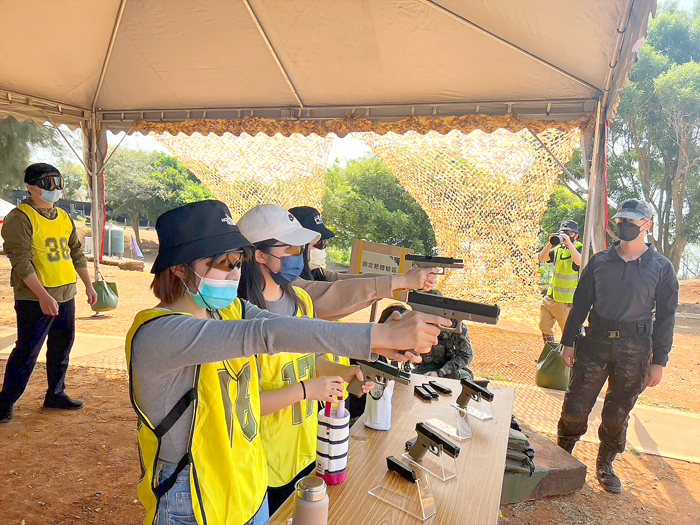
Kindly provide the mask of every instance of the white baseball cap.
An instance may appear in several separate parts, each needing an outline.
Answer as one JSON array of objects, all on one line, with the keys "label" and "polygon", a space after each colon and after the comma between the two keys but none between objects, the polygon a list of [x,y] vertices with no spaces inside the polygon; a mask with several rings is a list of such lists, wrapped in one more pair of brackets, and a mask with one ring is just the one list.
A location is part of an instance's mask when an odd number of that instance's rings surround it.
[{"label": "white baseball cap", "polygon": [[244,214],[239,220],[237,224],[240,231],[249,242],[256,243],[269,239],[273,239],[292,246],[301,246],[319,241],[321,235],[315,231],[302,227],[298,220],[286,209],[274,204],[266,204],[256,206]]}]

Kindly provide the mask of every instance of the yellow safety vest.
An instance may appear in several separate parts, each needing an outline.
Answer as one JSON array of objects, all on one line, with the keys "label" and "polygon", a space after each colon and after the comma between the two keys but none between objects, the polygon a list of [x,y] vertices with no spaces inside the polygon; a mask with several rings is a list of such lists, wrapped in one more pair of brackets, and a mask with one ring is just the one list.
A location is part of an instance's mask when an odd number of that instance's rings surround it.
[{"label": "yellow safety vest", "polygon": [[64,210],[57,208],[57,215],[55,219],[49,219],[43,216],[29,204],[20,204],[16,207],[28,216],[32,226],[32,262],[39,280],[45,288],[54,288],[76,283],[76,271],[74,266],[68,241],[73,230],[73,224],[69,216]]},{"label": "yellow safety vest", "polygon": [[[564,303],[572,303],[574,294],[578,281],[578,271],[573,269],[572,255],[568,247],[560,245],[554,248],[554,272],[547,294],[557,302]],[[582,247],[582,243],[576,242],[574,245],[577,249]]]},{"label": "yellow safety vest", "polygon": [[[158,485],[158,453],[163,436],[191,404],[194,408],[188,451],[177,467],[191,465],[190,488],[195,518],[200,525],[243,525],[256,514],[265,498],[267,486],[267,474],[265,453],[259,431],[260,403],[258,372],[254,358],[240,358],[217,363],[197,365],[192,389],[174,406],[162,422],[151,422],[138,405],[135,394],[139,389],[132,375],[132,341],[138,330],[147,322],[166,315],[190,315],[149,308],[137,314],[126,340],[126,354],[129,373],[131,402],[138,416],[138,441],[142,472],[137,494],[146,511],[144,525],[154,525],[157,514],[159,498],[167,491],[166,481]],[[243,316],[243,307],[237,298],[233,304],[219,313],[224,320],[240,320]],[[175,480],[180,468],[171,479]]]},{"label": "yellow safety vest", "polygon": [[[296,475],[315,461],[318,424],[317,413],[318,409],[316,400],[303,400],[279,411],[262,417],[261,426],[261,434],[267,458],[269,479],[268,483],[272,487],[284,486],[293,480]],[[260,386],[263,391],[275,390],[298,383],[303,380],[313,379],[316,375],[316,354],[279,353],[275,355],[259,354],[257,358],[260,369]],[[310,296],[302,289],[294,287],[296,293],[306,307],[306,316],[313,317],[314,308]],[[297,311],[298,318],[303,315],[301,311]]]}]

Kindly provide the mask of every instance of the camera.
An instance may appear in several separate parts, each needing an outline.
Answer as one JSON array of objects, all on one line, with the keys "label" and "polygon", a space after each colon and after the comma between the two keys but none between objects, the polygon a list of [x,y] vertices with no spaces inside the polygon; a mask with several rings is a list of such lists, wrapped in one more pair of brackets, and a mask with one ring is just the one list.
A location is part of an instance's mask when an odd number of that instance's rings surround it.
[{"label": "camera", "polygon": [[555,246],[565,242],[564,237],[564,236],[569,234],[564,233],[566,232],[559,231],[551,237],[550,242],[552,246]]}]

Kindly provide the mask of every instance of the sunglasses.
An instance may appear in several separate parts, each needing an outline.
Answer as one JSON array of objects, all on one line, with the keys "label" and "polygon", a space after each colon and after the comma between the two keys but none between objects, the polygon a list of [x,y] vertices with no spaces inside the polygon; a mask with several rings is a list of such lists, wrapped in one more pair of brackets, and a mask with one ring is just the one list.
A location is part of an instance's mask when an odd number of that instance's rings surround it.
[{"label": "sunglasses", "polygon": [[207,265],[211,268],[229,272],[235,269],[240,268],[245,256],[245,251],[236,251],[234,252],[228,252],[214,257]]},{"label": "sunglasses", "polygon": [[326,249],[329,244],[330,239],[326,239],[324,240],[320,240],[312,246],[315,248],[319,250],[321,250]]},{"label": "sunglasses", "polygon": [[36,181],[35,185],[40,188],[44,190],[51,191],[55,189],[60,190],[64,190],[64,180],[62,176],[58,175],[48,175],[40,178]]},{"label": "sunglasses", "polygon": [[303,246],[293,246],[286,244],[276,244],[270,247],[271,248],[282,247],[286,247],[285,253],[289,254],[290,255],[296,256],[301,254],[303,250]]}]

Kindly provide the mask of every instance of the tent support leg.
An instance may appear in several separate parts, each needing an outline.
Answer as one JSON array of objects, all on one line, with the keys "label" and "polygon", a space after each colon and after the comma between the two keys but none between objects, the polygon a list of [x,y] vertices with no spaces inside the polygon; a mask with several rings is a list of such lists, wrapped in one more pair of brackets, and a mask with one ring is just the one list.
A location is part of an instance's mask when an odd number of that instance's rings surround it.
[{"label": "tent support leg", "polygon": [[604,220],[606,201],[606,190],[604,180],[605,158],[605,145],[606,135],[604,127],[602,101],[599,100],[596,112],[596,120],[591,167],[588,183],[589,188],[584,231],[581,272],[592,255],[605,248],[605,227]]}]

